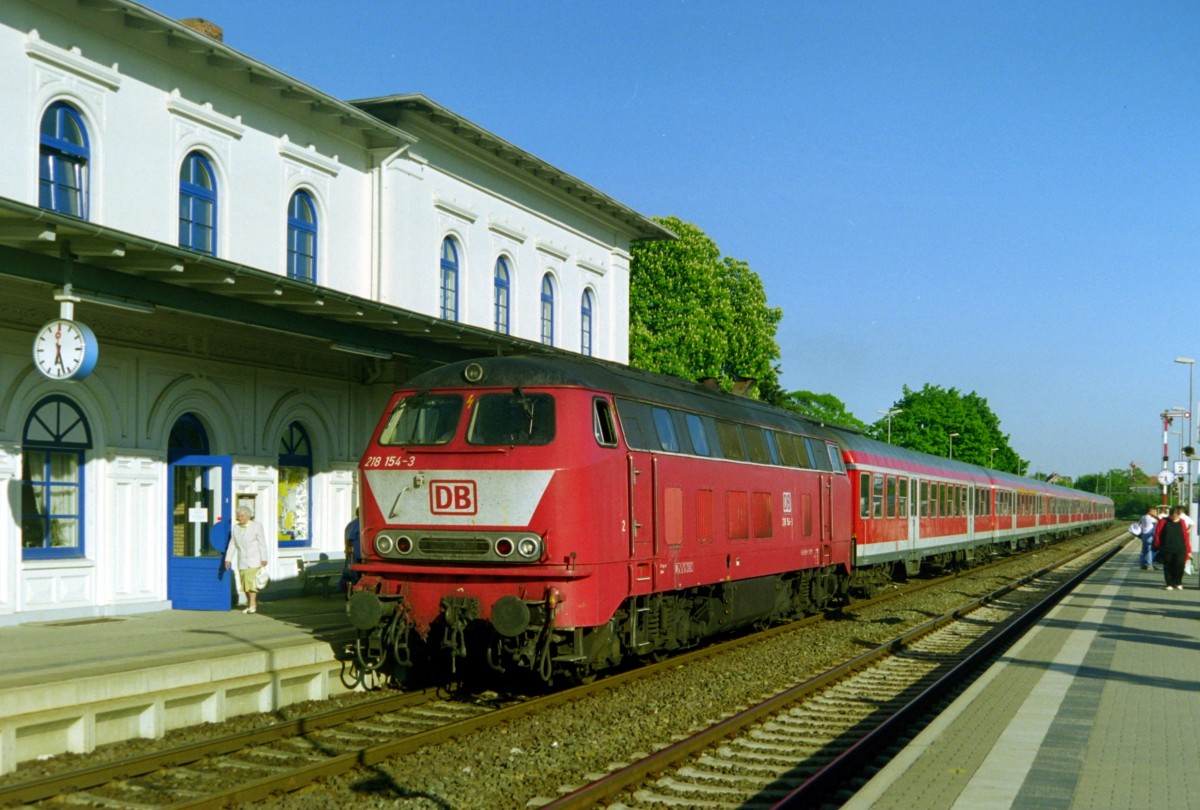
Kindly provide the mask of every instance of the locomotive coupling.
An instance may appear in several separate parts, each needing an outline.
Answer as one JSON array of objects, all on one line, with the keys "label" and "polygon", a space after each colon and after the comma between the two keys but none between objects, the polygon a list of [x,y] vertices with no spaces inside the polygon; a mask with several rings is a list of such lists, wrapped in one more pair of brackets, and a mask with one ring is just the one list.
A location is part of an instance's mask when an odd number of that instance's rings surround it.
[{"label": "locomotive coupling", "polygon": [[384,608],[382,603],[375,593],[368,591],[358,591],[351,594],[347,603],[346,610],[350,622],[358,631],[369,632],[377,627],[384,613]]}]

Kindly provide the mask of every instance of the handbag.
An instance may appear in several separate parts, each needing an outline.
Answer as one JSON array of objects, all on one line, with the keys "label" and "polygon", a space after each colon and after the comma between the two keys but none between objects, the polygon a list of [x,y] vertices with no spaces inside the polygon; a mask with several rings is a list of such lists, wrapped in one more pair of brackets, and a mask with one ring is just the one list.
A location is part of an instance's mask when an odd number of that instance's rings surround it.
[{"label": "handbag", "polygon": [[260,591],[264,589],[269,583],[269,575],[266,567],[260,567],[256,573],[255,582],[256,589]]}]

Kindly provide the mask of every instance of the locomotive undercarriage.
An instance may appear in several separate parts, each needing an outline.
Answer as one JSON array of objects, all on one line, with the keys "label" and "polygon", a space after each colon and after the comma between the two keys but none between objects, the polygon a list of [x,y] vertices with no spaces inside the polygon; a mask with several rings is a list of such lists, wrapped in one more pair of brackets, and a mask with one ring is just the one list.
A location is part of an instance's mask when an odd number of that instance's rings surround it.
[{"label": "locomotive undercarriage", "polygon": [[506,596],[494,603],[490,620],[481,620],[478,600],[470,597],[443,597],[441,614],[423,637],[417,633],[403,597],[381,597],[367,590],[353,593],[347,610],[358,631],[352,650],[359,673],[379,672],[399,682],[411,682],[428,672],[434,681],[468,681],[490,671],[495,676],[530,676],[545,684],[560,680],[584,682],[600,671],[637,659],[660,660],[669,654],[694,647],[709,638],[749,627],[760,627],[801,617],[848,601],[848,578],[843,567],[830,567],[628,598],[606,624],[594,627],[554,627],[555,593],[535,602]]}]

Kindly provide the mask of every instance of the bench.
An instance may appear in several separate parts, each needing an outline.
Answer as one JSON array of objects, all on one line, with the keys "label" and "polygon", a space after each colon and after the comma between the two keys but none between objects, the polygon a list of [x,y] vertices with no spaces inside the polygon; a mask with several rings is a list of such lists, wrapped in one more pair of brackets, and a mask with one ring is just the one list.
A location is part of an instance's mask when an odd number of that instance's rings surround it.
[{"label": "bench", "polygon": [[302,596],[318,592],[325,596],[329,595],[331,587],[331,582],[335,583],[340,580],[344,566],[344,562],[330,559],[322,559],[306,562],[302,557],[296,561],[302,584]]}]

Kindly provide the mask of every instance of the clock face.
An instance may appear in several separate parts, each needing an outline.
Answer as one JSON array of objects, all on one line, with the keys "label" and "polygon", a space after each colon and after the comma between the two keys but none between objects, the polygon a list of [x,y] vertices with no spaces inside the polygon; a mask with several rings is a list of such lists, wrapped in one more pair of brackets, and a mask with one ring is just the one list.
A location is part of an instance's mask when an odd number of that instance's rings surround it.
[{"label": "clock face", "polygon": [[92,331],[84,324],[61,318],[48,322],[36,333],[33,345],[33,361],[43,375],[53,380],[77,380],[87,376],[94,368],[98,354],[98,344]]}]

